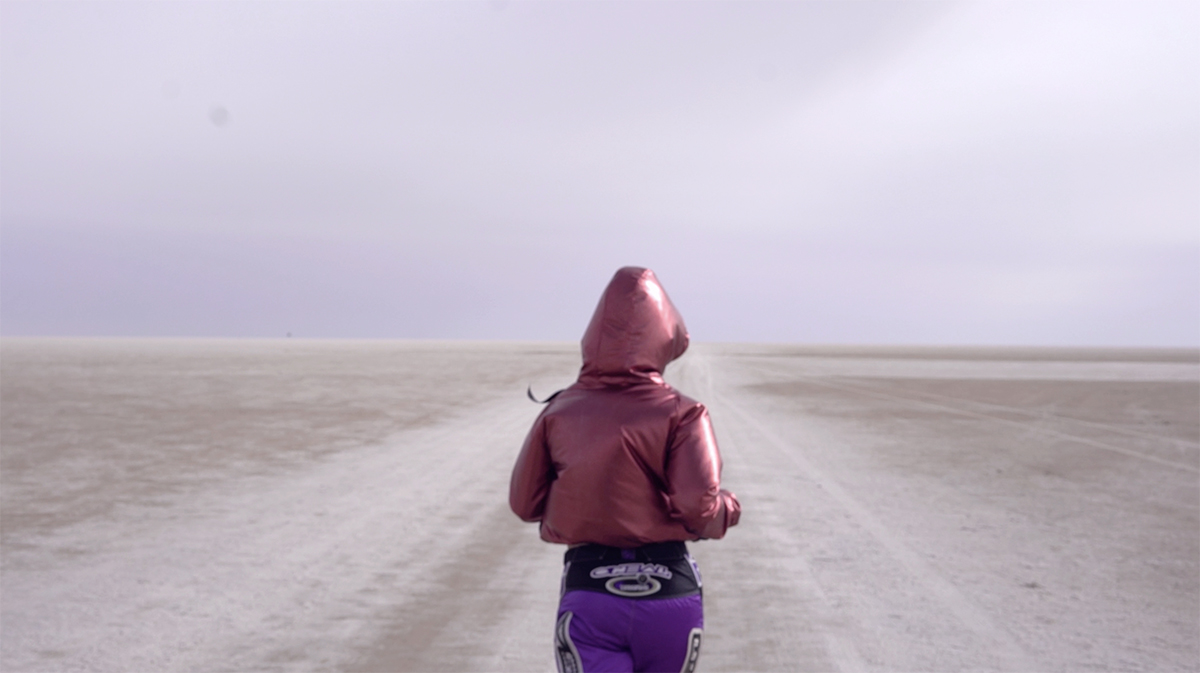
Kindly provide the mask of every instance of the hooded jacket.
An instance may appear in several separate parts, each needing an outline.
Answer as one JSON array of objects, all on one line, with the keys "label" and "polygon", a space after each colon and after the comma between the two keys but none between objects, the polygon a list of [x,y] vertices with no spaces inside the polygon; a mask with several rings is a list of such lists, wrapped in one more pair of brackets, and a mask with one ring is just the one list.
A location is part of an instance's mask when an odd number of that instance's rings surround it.
[{"label": "hooded jacket", "polygon": [[548,542],[572,544],[591,543],[627,548],[655,542],[720,538],[738,521],[741,506],[733,494],[720,489],[721,459],[705,406],[679,393],[664,382],[662,374],[667,364],[684,353],[689,343],[685,324],[651,270],[635,267],[620,268],[605,290],[581,341],[583,365],[577,382],[555,396],[537,418],[520,451],[510,482],[510,507],[523,521],[540,522],[540,537]]}]

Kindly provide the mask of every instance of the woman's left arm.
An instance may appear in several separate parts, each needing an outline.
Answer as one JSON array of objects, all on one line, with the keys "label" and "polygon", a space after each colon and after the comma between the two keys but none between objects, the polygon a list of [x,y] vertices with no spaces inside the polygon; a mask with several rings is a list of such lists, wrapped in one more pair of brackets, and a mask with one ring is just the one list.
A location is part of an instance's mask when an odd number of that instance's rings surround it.
[{"label": "woman's left arm", "polygon": [[549,490],[554,474],[546,441],[545,424],[545,411],[542,411],[526,438],[513,470],[510,482],[510,506],[514,513],[523,520],[529,522],[540,521],[544,513]]}]

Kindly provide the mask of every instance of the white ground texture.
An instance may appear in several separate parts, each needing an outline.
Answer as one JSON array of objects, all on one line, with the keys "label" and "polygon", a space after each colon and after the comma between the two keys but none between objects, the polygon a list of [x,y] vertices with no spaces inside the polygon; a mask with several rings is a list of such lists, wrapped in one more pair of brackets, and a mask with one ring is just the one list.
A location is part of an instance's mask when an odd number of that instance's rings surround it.
[{"label": "white ground texture", "polygon": [[[548,671],[562,548],[546,544],[508,511],[506,497],[511,463],[539,407],[523,396],[528,383],[542,396],[572,382],[579,363],[574,345],[499,343],[5,339],[0,348],[0,667],[5,671]],[[669,381],[710,406],[725,461],[724,481],[745,506],[742,521],[724,540],[693,544],[705,578],[706,633],[700,667],[704,671],[1197,671],[1200,667],[1200,359],[1195,350],[1113,350],[854,348],[700,344],[667,371]]]}]

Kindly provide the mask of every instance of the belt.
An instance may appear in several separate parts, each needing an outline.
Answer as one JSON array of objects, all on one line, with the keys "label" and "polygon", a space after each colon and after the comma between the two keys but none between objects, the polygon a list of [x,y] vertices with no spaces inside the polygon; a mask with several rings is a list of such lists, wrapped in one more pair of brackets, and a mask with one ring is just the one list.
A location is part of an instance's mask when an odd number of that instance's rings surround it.
[{"label": "belt", "polygon": [[627,549],[591,544],[569,549],[565,552],[562,592],[580,590],[611,594],[626,598],[667,598],[701,594],[701,583],[698,569],[683,542],[663,542]]}]

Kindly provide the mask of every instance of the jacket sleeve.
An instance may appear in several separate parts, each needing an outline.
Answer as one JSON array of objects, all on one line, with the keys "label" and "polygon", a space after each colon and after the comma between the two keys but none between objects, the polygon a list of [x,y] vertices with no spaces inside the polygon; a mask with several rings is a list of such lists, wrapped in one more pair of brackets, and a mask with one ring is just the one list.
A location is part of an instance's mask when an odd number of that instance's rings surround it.
[{"label": "jacket sleeve", "polygon": [[511,508],[518,517],[527,522],[540,521],[544,513],[550,485],[555,476],[546,441],[545,426],[545,411],[538,417],[526,438],[519,454],[511,476],[509,499]]},{"label": "jacket sleeve", "polygon": [[676,430],[668,451],[666,470],[669,506],[672,517],[680,520],[688,530],[702,538],[717,539],[723,537],[727,529],[739,522],[741,507],[735,495],[720,488],[721,459],[708,413],[704,406],[697,403],[684,414]]}]

